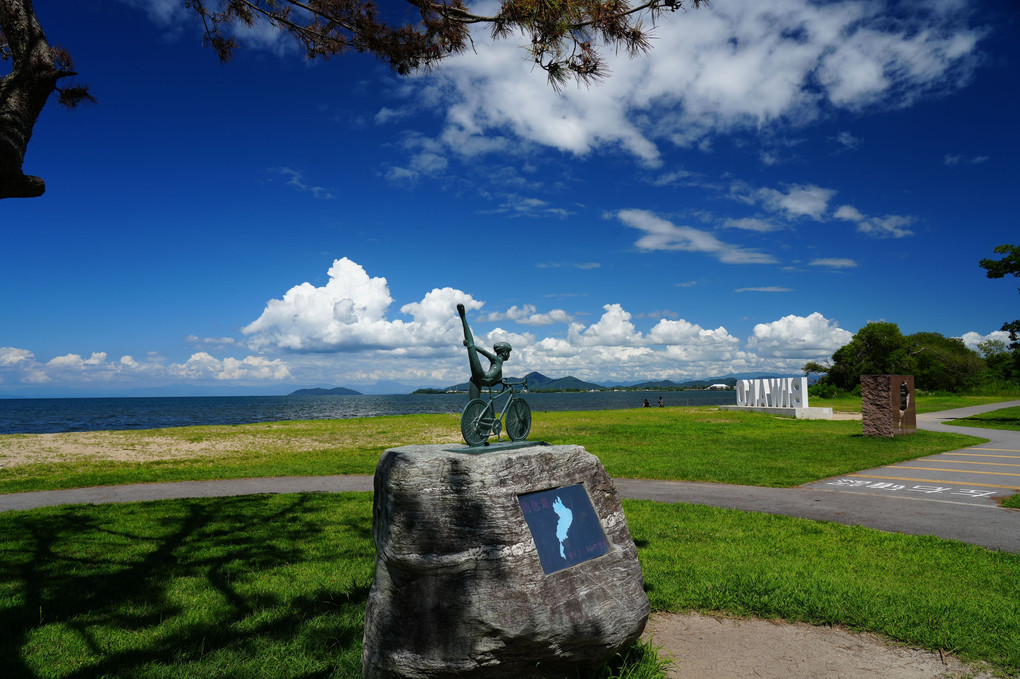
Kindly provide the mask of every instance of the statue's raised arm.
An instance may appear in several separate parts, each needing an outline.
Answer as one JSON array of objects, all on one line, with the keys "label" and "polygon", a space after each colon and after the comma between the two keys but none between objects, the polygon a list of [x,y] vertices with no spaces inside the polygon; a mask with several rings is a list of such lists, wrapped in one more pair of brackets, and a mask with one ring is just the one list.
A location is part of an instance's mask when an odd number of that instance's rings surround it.
[{"label": "statue's raised arm", "polygon": [[[457,304],[457,310],[462,322],[464,333],[464,344],[468,351],[468,355],[471,371],[469,394],[471,399],[480,398],[482,387],[487,387],[499,383],[502,378],[502,365],[509,357],[512,349],[510,344],[503,342],[496,343],[493,348],[494,354],[476,346],[466,318],[466,311],[463,304]],[[479,358],[479,354],[483,355],[491,362],[487,370],[483,369]]]}]

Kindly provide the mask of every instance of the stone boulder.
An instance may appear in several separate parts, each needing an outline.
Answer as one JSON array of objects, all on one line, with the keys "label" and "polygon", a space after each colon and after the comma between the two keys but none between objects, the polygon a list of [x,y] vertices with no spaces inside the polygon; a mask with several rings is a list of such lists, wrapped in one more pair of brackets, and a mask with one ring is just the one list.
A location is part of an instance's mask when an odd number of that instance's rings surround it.
[{"label": "stone boulder", "polygon": [[[474,677],[523,679],[529,677],[574,675],[576,669],[597,666],[638,640],[650,612],[640,567],[615,486],[599,461],[578,445],[509,446],[503,449],[497,444],[490,453],[472,454],[475,450],[451,445],[407,446],[386,451],[376,470],[373,527],[376,544],[376,571],[367,606],[363,650],[364,677]],[[570,486],[583,499],[585,490],[597,517],[590,519],[604,554],[591,558],[556,528],[551,559],[575,555],[581,562],[547,573],[525,516],[529,503],[518,496]],[[575,523],[581,520],[582,510],[574,507]]]}]

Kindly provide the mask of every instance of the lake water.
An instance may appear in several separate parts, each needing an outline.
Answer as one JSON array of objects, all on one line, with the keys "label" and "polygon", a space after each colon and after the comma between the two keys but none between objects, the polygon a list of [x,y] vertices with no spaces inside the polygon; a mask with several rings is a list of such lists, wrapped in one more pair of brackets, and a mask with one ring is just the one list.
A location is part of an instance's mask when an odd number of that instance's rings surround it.
[{"label": "lake water", "polygon": [[[0,399],[0,434],[142,429],[198,425],[240,424],[271,421],[317,419],[341,419],[372,416],[429,413],[460,413],[468,399],[466,394],[402,395],[192,397],[24,399]],[[699,391],[665,392],[631,392],[541,393],[527,394],[526,398],[533,411],[556,411],[640,408],[645,398],[655,405],[661,395],[667,406],[723,405],[736,403],[733,391]]]}]

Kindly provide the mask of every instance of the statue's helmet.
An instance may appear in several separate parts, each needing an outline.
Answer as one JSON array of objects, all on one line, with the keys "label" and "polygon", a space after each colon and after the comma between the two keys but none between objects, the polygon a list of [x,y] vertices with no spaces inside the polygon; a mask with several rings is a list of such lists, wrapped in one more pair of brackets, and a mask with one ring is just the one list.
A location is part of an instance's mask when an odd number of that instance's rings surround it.
[{"label": "statue's helmet", "polygon": [[505,353],[509,355],[512,349],[511,345],[506,342],[499,342],[494,344],[494,351],[498,354]]}]

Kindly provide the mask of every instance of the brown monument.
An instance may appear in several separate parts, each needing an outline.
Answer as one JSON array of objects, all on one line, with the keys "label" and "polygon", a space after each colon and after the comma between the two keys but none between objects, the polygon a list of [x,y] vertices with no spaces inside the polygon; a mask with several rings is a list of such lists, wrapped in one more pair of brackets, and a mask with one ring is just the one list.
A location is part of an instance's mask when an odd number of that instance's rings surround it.
[{"label": "brown monument", "polygon": [[861,375],[863,435],[870,436],[893,437],[899,435],[912,434],[916,432],[916,421],[914,379],[912,375]]}]

